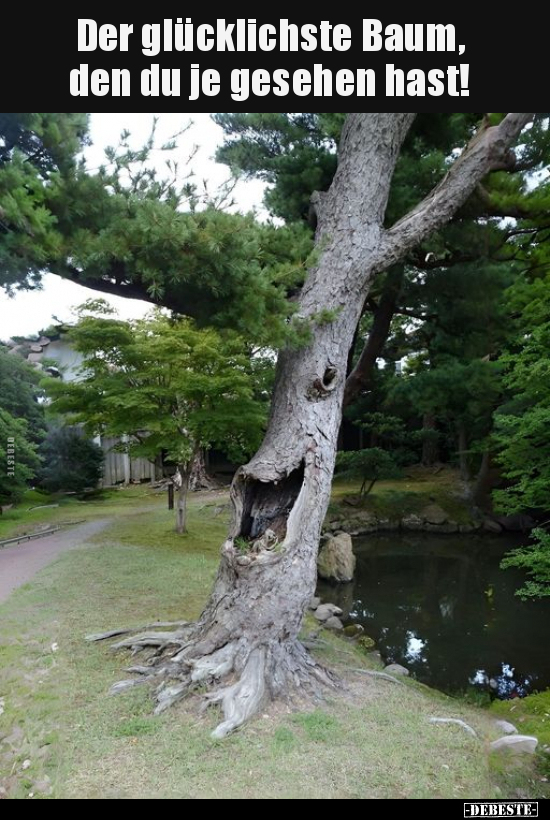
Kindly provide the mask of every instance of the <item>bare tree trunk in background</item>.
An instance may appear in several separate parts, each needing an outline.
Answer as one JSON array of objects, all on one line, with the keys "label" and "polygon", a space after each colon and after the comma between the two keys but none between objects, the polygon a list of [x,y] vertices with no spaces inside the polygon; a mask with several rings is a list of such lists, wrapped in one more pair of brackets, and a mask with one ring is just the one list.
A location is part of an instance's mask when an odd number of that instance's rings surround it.
[{"label": "bare tree trunk in background", "polygon": [[498,487],[502,477],[500,471],[493,461],[492,453],[484,452],[479,472],[476,479],[473,497],[475,504],[484,512],[488,514],[493,513],[493,490]]},{"label": "bare tree trunk in background", "polygon": [[470,482],[471,478],[469,463],[469,447],[468,432],[465,424],[462,420],[458,426],[458,449],[461,479],[466,482]]},{"label": "bare tree trunk in background", "polygon": [[423,430],[425,435],[423,443],[422,454],[422,465],[429,467],[436,465],[438,463],[440,456],[439,444],[437,434],[437,421],[434,414],[426,413],[423,418]]},{"label": "bare tree trunk in background", "polygon": [[180,535],[184,535],[188,533],[187,524],[187,507],[190,479],[190,464],[180,464],[178,467],[179,479],[176,483],[177,491],[176,514],[176,532]]},{"label": "bare tree trunk in background", "polygon": [[391,269],[388,274],[379,303],[374,313],[373,324],[366,343],[357,363],[348,377],[345,390],[344,401],[344,407],[349,406],[361,391],[368,389],[371,384],[373,375],[377,360],[381,357],[390,333],[392,322],[396,312],[404,278],[405,267],[401,265]]},{"label": "bare tree trunk in background", "polygon": [[204,448],[200,448],[197,452],[192,462],[189,486],[190,492],[197,492],[203,490],[214,490],[219,489],[219,484],[208,472],[206,460],[206,453]]},{"label": "bare tree trunk in background", "polygon": [[[135,670],[157,684],[158,711],[164,710],[195,687],[213,685],[208,701],[221,704],[225,716],[214,737],[224,737],[258,712],[266,700],[295,692],[316,693],[321,685],[331,684],[332,677],[315,663],[298,639],[304,614],[316,587],[319,538],[329,501],[343,404],[348,356],[373,275],[399,262],[414,247],[450,219],[491,169],[509,163],[509,148],[532,115],[509,114],[499,127],[482,129],[430,196],[389,231],[383,225],[392,176],[401,147],[415,114],[349,114],[342,135],[338,170],[329,193],[315,196],[321,257],[317,266],[310,270],[301,294],[298,315],[311,326],[311,342],[305,347],[283,350],[279,357],[271,417],[265,439],[254,459],[238,471],[232,489],[233,519],[222,553],[220,569],[210,600],[198,624],[177,627],[174,632],[132,637],[119,644],[119,648],[154,646],[156,654],[149,667]],[[332,323],[315,321],[320,309],[334,312]],[[118,687],[117,692],[137,683],[131,680]]]}]

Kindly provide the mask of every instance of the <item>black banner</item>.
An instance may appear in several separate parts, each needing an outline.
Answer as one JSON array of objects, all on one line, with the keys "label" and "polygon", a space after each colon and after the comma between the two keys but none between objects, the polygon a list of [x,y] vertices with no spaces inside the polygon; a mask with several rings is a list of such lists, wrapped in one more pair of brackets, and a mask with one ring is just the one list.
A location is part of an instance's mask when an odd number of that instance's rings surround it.
[{"label": "black banner", "polygon": [[[183,7],[189,16],[139,18],[118,8],[112,13],[79,6],[79,13],[33,14],[21,21],[11,9],[9,21],[4,18],[1,56],[5,98],[12,106],[28,98],[63,106],[88,108],[98,99],[103,110],[114,102],[113,110],[121,110],[129,103],[176,101],[188,111],[225,107],[247,110],[269,106],[303,110],[364,105],[401,109],[403,101],[418,111],[532,107],[546,96],[545,27],[500,15],[500,20],[477,20],[473,9],[459,13],[459,7],[440,7],[427,18],[426,11],[410,12],[405,22],[388,16],[386,5],[368,6],[369,18],[349,17],[345,10],[306,17],[282,16],[217,18]],[[178,6],[170,6],[170,14],[178,14]]]}]

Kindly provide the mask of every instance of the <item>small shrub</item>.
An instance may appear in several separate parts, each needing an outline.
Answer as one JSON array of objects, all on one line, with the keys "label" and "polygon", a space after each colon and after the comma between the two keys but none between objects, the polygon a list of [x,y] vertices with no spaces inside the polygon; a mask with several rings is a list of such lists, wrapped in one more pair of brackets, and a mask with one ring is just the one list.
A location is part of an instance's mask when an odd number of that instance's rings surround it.
[{"label": "small shrub", "polygon": [[337,466],[337,472],[341,477],[362,480],[361,493],[362,497],[369,495],[377,481],[400,477],[401,471],[391,454],[379,448],[373,448],[352,452],[343,452],[338,455]]},{"label": "small shrub", "polygon": [[48,434],[41,448],[41,454],[45,464],[38,474],[38,483],[45,490],[49,492],[73,492],[78,494],[89,488],[96,488],[102,475],[104,457],[102,449],[93,442],[84,437],[79,428],[53,428]]}]

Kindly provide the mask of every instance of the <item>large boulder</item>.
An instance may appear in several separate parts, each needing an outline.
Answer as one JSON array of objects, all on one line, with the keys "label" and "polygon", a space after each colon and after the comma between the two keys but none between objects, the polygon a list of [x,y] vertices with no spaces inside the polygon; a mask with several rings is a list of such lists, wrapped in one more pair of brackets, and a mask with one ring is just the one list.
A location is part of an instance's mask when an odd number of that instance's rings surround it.
[{"label": "large boulder", "polygon": [[396,532],[400,530],[401,526],[401,521],[396,519],[379,519],[378,524],[378,530],[385,532]]},{"label": "large boulder", "polygon": [[502,525],[495,520],[491,519],[486,519],[483,524],[483,530],[488,533],[498,534],[502,533],[503,529]]},{"label": "large boulder", "polygon": [[343,611],[338,607],[332,604],[323,604],[315,611],[314,616],[317,620],[323,623],[327,621],[334,616],[339,617],[343,615]]},{"label": "large boulder", "polygon": [[502,516],[495,517],[495,521],[502,526],[505,531],[516,532],[526,532],[531,530],[536,527],[536,521],[528,515],[520,514],[514,514],[516,515]]},{"label": "large boulder", "polygon": [[385,668],[384,672],[388,674],[393,675],[405,677],[410,677],[410,671],[402,665],[398,664],[391,664]]},{"label": "large boulder", "polygon": [[344,630],[344,625],[338,616],[333,616],[324,623],[324,628],[339,632]]},{"label": "large boulder", "polygon": [[461,524],[459,528],[460,533],[465,534],[471,534],[479,531],[481,524],[478,522],[471,521],[471,522],[465,524]]},{"label": "large boulder", "polygon": [[514,735],[509,735],[491,743],[491,750],[497,752],[509,752],[515,754],[528,754],[532,755],[536,752],[538,744],[537,738],[528,736]]},{"label": "large boulder", "polygon": [[518,731],[516,727],[508,721],[502,720],[496,720],[494,725],[497,730],[505,735],[517,735]]},{"label": "large boulder", "polygon": [[431,504],[422,511],[421,515],[424,521],[432,525],[444,525],[449,519],[448,515],[438,504]]},{"label": "large boulder", "polygon": [[413,531],[421,531],[425,528],[425,523],[424,519],[419,516],[415,514],[411,514],[404,517],[402,521],[402,528],[406,530]]},{"label": "large boulder", "polygon": [[354,578],[356,566],[356,558],[353,552],[353,543],[350,535],[343,533],[336,536],[328,535],[323,538],[318,561],[318,572],[321,579],[343,583],[350,583]]}]

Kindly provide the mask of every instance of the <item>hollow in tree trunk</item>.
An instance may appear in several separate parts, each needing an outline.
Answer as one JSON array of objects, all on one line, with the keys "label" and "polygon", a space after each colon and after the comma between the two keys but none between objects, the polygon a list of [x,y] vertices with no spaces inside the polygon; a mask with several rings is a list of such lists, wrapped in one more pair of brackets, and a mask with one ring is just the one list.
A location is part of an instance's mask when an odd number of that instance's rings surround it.
[{"label": "hollow in tree trunk", "polygon": [[[318,239],[322,252],[318,265],[310,271],[300,297],[298,316],[312,328],[309,344],[298,349],[287,349],[280,353],[270,423],[262,446],[252,461],[238,471],[232,489],[233,518],[211,599],[198,623],[127,637],[117,647],[138,650],[153,647],[156,652],[146,665],[132,669],[144,681],[156,682],[157,711],[162,711],[197,687],[211,686],[208,702],[221,704],[224,717],[214,736],[224,737],[258,712],[268,699],[297,692],[315,694],[335,680],[310,657],[299,640],[304,614],[315,589],[320,534],[329,502],[341,417],[349,352],[373,275],[400,261],[405,254],[452,216],[496,162],[502,164],[512,141],[532,115],[508,114],[501,126],[482,130],[434,192],[406,217],[388,231],[382,229],[391,181],[402,143],[415,114],[349,114],[341,137],[339,168],[329,193],[314,197],[318,218]],[[332,312],[333,322],[316,321],[322,309]],[[116,692],[137,684],[134,678],[115,687]]]}]

